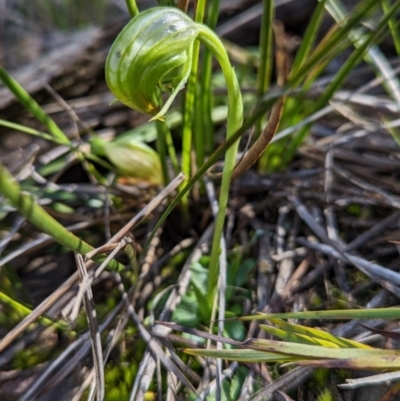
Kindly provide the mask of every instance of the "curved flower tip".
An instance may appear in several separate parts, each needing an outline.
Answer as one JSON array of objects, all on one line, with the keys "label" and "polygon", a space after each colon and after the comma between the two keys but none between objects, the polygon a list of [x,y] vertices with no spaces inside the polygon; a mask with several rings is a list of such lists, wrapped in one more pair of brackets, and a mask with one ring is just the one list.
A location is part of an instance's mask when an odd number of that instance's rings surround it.
[{"label": "curved flower tip", "polygon": [[[190,73],[193,43],[198,34],[198,27],[188,16],[178,9],[167,7],[157,7],[146,11],[139,14],[129,22],[116,39],[111,48],[106,61],[106,81],[111,91],[121,102],[138,111],[153,115],[153,119],[163,119],[165,113],[178,93],[184,86]],[[172,93],[164,106],[160,108],[160,90]]]}]

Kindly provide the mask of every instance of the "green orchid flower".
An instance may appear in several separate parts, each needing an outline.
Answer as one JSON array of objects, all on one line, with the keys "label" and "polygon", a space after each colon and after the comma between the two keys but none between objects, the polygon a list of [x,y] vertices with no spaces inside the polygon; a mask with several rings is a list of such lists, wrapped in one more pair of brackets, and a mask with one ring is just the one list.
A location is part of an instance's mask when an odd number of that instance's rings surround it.
[{"label": "green orchid flower", "polygon": [[[106,81],[111,91],[121,102],[138,111],[153,115],[153,119],[162,119],[166,111],[178,93],[184,86],[189,76],[191,65],[193,44],[199,32],[198,26],[185,14],[176,8],[160,7],[147,10],[139,14],[129,22],[116,39],[109,53],[106,63]],[[159,98],[160,90],[172,93],[165,105],[160,109]]]}]

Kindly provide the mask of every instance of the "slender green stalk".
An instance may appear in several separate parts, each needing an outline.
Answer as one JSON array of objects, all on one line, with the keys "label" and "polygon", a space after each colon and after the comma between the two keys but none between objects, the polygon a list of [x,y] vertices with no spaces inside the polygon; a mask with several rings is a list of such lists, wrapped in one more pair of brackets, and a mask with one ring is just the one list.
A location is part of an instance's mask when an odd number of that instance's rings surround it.
[{"label": "slender green stalk", "polygon": [[[243,120],[243,108],[241,95],[238,82],[234,71],[230,63],[226,50],[213,31],[202,25],[199,29],[199,34],[198,38],[212,53],[215,56],[221,67],[225,78],[228,94],[228,103],[229,109],[227,127],[227,138],[229,139],[242,124]],[[231,177],[235,164],[238,145],[240,141],[236,140],[230,148],[226,152],[221,184],[218,213],[215,225],[215,230],[213,238],[209,270],[208,293],[210,299],[214,298],[217,286],[218,278],[220,245],[228,200]]]},{"label": "slender green stalk", "polygon": [[[325,10],[325,4],[327,0],[321,0],[318,3],[312,16],[300,45],[293,62],[291,74],[292,76],[302,66],[310,55],[313,47],[323,19]],[[280,167],[280,157],[284,152],[285,147],[290,139],[286,138],[275,143],[270,144],[260,159],[259,164],[260,172],[273,171],[278,167]],[[302,114],[304,100],[302,98],[301,93],[295,98],[285,102],[284,108],[282,116],[281,126],[286,127],[294,125]],[[308,86],[304,86],[304,93],[308,90]],[[278,163],[274,163],[275,159]]]},{"label": "slender green stalk", "polygon": [[[11,203],[31,224],[35,226],[43,232],[49,235],[59,243],[67,248],[83,255],[93,250],[94,248],[70,232],[45,211],[41,206],[37,204],[31,196],[21,191],[20,187],[2,164],[0,164],[0,193],[4,195]],[[123,270],[124,266],[113,260],[109,264],[110,268],[117,270]],[[102,260],[101,256],[95,260]]]},{"label": "slender green stalk", "polygon": [[226,141],[217,148],[208,158],[189,181],[184,188],[183,187],[161,216],[149,236],[144,247],[147,249],[151,241],[154,237],[157,231],[162,225],[170,214],[179,203],[184,195],[188,193],[201,178],[230,148],[234,146],[244,133],[254,125],[265,113],[273,104],[277,98],[265,96],[260,101],[252,113],[234,133],[228,137]]},{"label": "slender green stalk", "polygon": [[400,315],[400,307],[392,307],[390,308],[355,309],[341,310],[308,311],[282,313],[278,313],[266,314],[262,313],[252,316],[239,317],[239,320],[265,320],[271,318],[287,319],[291,318],[300,319],[350,319],[399,319]]},{"label": "slender green stalk", "polygon": [[318,46],[310,55],[297,72],[292,75],[289,80],[290,88],[300,84],[307,76],[310,70],[312,70],[317,65],[321,59],[325,59],[327,54],[336,55],[335,49],[341,48],[341,44],[344,39],[346,39],[350,31],[358,25],[366,16],[373,9],[377,6],[376,0],[367,0],[360,3],[349,17],[338,26],[337,29],[331,32],[324,42],[322,46]]},{"label": "slender green stalk", "polygon": [[55,143],[60,145],[64,145],[66,143],[51,135],[20,124],[11,122],[4,120],[0,119],[0,126],[2,126],[18,131],[39,137],[46,140],[51,141]]},{"label": "slender green stalk", "polygon": [[136,3],[136,0],[126,0],[126,4],[131,18],[135,17],[138,13],[139,15],[139,10]]},{"label": "slender green stalk", "polygon": [[[212,82],[212,54],[208,49],[204,49],[203,55],[201,80],[200,85],[200,92],[198,98],[200,111],[198,115],[201,120],[201,136],[198,132],[194,133],[198,136],[202,140],[203,154],[198,154],[201,152],[196,152],[197,164],[200,167],[204,162],[204,156],[212,152],[214,145],[214,128],[212,120],[212,104],[213,96],[211,84]],[[220,0],[211,0],[208,4],[208,16],[205,22],[213,30],[217,24],[219,12]]]},{"label": "slender green stalk", "polygon": [[[398,18],[397,18],[393,17],[389,19],[388,23],[389,27],[393,40],[396,51],[397,54],[400,55],[400,35]],[[389,12],[391,4],[390,0],[382,0],[381,2],[382,8],[385,14]]]},{"label": "slender green stalk", "polygon": [[167,150],[166,147],[166,140],[165,142],[166,135],[165,131],[169,129],[168,128],[165,123],[162,122],[158,120],[156,120],[157,134],[156,145],[158,154],[160,158],[161,165],[164,185],[167,185],[169,181],[168,170],[166,159]]},{"label": "slender green stalk", "polygon": [[[191,161],[193,125],[193,121],[195,98],[197,82],[197,77],[199,56],[200,44],[198,41],[194,41],[191,57],[192,59],[191,69],[187,85],[186,97],[185,98],[183,119],[182,140],[182,170],[185,175],[187,181],[191,176]],[[202,22],[204,17],[205,4],[205,0],[200,0],[197,4],[195,20],[198,22]],[[187,196],[182,199],[183,206],[188,218],[188,213]],[[186,184],[184,183],[182,187]]]},{"label": "slender green stalk", "polygon": [[[260,66],[257,73],[257,93],[259,97],[263,96],[267,91],[270,86],[273,63],[273,31],[274,9],[274,0],[263,0],[263,12],[260,35],[259,41],[260,55]],[[264,120],[260,119],[255,128],[255,137],[258,138],[263,130],[262,125]],[[265,163],[265,156],[261,156],[259,162],[259,166],[262,170]]]},{"label": "slender green stalk", "polygon": [[163,132],[165,137],[165,141],[172,166],[175,175],[179,174],[180,170],[179,162],[178,159],[173,141],[173,139],[170,127],[166,124],[164,124],[164,130]]},{"label": "slender green stalk", "polygon": [[320,0],[317,5],[312,16],[310,21],[307,26],[306,31],[300,45],[293,62],[292,69],[292,73],[296,72],[304,63],[309,56],[313,47],[322,22],[324,17],[325,6],[326,0]]},{"label": "slender green stalk", "polygon": [[[15,310],[19,315],[24,317],[30,314],[32,310],[17,301],[14,300],[0,290],[0,302],[7,305],[11,308]],[[54,322],[48,318],[44,317],[41,317],[39,322],[46,326],[53,326],[57,327],[61,329],[66,329],[68,325],[64,321]]]},{"label": "slender green stalk", "polygon": [[[257,93],[260,98],[268,89],[270,85],[273,62],[273,34],[274,4],[274,0],[263,0],[263,11],[260,35],[260,65],[257,76]],[[256,127],[255,135],[258,137],[262,130],[262,121],[260,120]]]},{"label": "slender green stalk", "polygon": [[35,116],[38,121],[45,125],[48,131],[59,143],[64,144],[68,144],[71,142],[68,138],[58,126],[44,111],[40,106],[19,83],[13,78],[0,66],[0,79],[14,94],[23,106],[28,110]]}]

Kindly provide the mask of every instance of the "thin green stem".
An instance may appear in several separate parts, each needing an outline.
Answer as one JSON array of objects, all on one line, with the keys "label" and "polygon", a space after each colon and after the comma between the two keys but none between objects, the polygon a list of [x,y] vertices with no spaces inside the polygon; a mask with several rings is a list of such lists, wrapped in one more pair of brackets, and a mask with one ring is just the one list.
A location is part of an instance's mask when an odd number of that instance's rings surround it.
[{"label": "thin green stem", "polygon": [[179,174],[180,170],[179,162],[178,159],[173,141],[173,139],[171,131],[169,126],[165,124],[165,142],[167,147],[173,170],[175,174],[175,175]]},{"label": "thin green stem", "polygon": [[167,165],[166,156],[167,151],[166,147],[165,136],[166,138],[165,131],[169,129],[168,128],[165,123],[159,120],[156,120],[157,134],[156,144],[157,150],[160,160],[162,170],[163,178],[164,185],[167,185],[169,181],[168,173],[168,169]]},{"label": "thin green stem", "polygon": [[292,72],[296,72],[303,64],[307,58],[310,54],[313,47],[325,13],[325,4],[327,0],[320,0],[317,5],[305,32],[304,37],[303,37],[299,48],[294,59],[292,67]]},{"label": "thin green stem", "polygon": [[[199,168],[195,174],[173,200],[159,219],[148,238],[144,247],[147,249],[150,243],[154,237],[157,231],[162,225],[170,214],[182,199],[194,186],[209,169],[233,146],[234,146],[244,133],[254,125],[271,107],[276,100],[276,97],[264,96],[256,107],[251,115],[244,121],[242,125],[238,127],[234,133],[210,155],[203,165]],[[282,91],[282,96],[287,95],[286,91]],[[240,101],[241,103],[241,96],[239,91]]]},{"label": "thin green stem", "polygon": [[19,83],[13,78],[0,66],[0,79],[14,94],[23,106],[33,114],[37,120],[46,126],[47,130],[59,143],[68,145],[71,142],[68,138],[58,126],[44,111],[40,106]]},{"label": "thin green stem", "polygon": [[[212,53],[215,56],[221,67],[225,78],[228,94],[228,103],[229,109],[227,127],[227,140],[241,127],[243,120],[243,108],[241,95],[239,85],[234,71],[230,63],[226,50],[214,32],[205,26],[199,28],[199,38]],[[226,212],[228,200],[231,177],[235,164],[237,151],[239,140],[236,140],[226,152],[221,184],[218,212],[215,225],[215,230],[213,238],[209,269],[208,294],[211,300],[215,297],[219,272],[219,265],[220,243],[224,226]]]},{"label": "thin green stem", "polygon": [[25,133],[42,138],[46,140],[51,141],[55,143],[60,145],[64,145],[66,143],[59,139],[47,133],[42,132],[26,126],[16,123],[11,122],[1,119],[0,120],[0,126],[2,126],[18,131]]},{"label": "thin green stem", "polygon": [[[0,290],[0,302],[7,305],[18,313],[19,315],[24,317],[30,314],[33,311],[27,307],[19,302],[14,300],[6,294]],[[68,328],[68,324],[63,321],[54,322],[48,318],[43,316],[39,320],[41,324],[51,327],[52,326],[64,330]]]},{"label": "thin green stem", "polygon": [[[212,55],[208,49],[205,49],[203,55],[202,72],[200,86],[199,107],[200,113],[198,113],[201,119],[203,148],[204,148],[204,155],[211,153],[214,145],[214,132],[212,118],[212,102],[213,96],[211,84],[212,82]],[[209,16],[206,21],[207,25],[212,29],[214,29],[218,20],[220,0],[212,0],[209,4]],[[204,163],[204,158],[197,156],[197,165],[200,166]]]},{"label": "thin green stem", "polygon": [[[94,248],[70,232],[44,210],[32,197],[21,190],[18,184],[3,165],[0,163],[0,193],[4,195],[11,203],[31,224],[35,226],[43,232],[49,235],[59,243],[67,248],[83,255],[93,250]],[[109,267],[117,271],[124,269],[124,266],[113,260],[109,263]],[[94,258],[101,261],[104,258]]]},{"label": "thin green stem", "polygon": [[[399,23],[398,18],[389,18],[388,24],[393,40],[397,55],[400,55],[400,38]],[[386,14],[389,12],[391,4],[390,0],[382,0],[381,4],[384,12]]]},{"label": "thin green stem", "polygon": [[398,319],[400,316],[400,307],[391,307],[389,308],[361,309],[314,311],[306,311],[283,313],[267,314],[261,313],[257,315],[240,317],[239,320],[266,320],[270,318],[289,319],[287,318],[304,319],[373,319],[377,318],[384,319]]},{"label": "thin green stem", "polygon": [[131,17],[132,18],[139,14],[139,10],[136,3],[136,0],[126,0],[126,4],[130,15]]},{"label": "thin green stem", "polygon": [[[257,78],[257,92],[258,96],[262,96],[268,89],[270,85],[273,61],[273,48],[272,44],[273,34],[274,4],[274,0],[263,0],[263,12],[260,36],[260,65]],[[261,131],[261,121],[257,129],[257,137]]]},{"label": "thin green stem", "polygon": [[[191,57],[192,59],[191,69],[187,85],[183,116],[182,143],[182,170],[187,180],[189,180],[191,176],[191,163],[192,141],[192,133],[195,98],[197,81],[198,64],[199,58],[200,42],[194,41]],[[204,17],[205,0],[200,0],[197,5],[195,18],[196,22],[202,22]],[[188,219],[188,201],[186,195],[182,200],[185,216]],[[188,182],[186,180],[182,187]]]}]

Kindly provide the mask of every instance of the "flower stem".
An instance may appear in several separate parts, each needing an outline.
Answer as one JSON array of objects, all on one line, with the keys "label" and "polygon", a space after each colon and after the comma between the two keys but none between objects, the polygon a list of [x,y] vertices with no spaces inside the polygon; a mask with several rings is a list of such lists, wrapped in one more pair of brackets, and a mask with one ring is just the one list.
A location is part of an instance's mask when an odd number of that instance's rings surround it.
[{"label": "flower stem", "polygon": [[[226,51],[219,39],[212,30],[203,25],[199,27],[199,34],[198,38],[216,58],[222,69],[226,81],[228,96],[228,104],[227,139],[241,127],[243,120],[243,110],[242,99],[237,79],[234,71],[231,65]],[[226,151],[219,200],[219,207],[215,226],[215,230],[213,238],[209,270],[208,293],[211,302],[215,295],[217,286],[219,271],[219,264],[220,242],[223,230],[228,200],[231,177],[235,164],[239,139],[237,139],[231,147]]]}]

